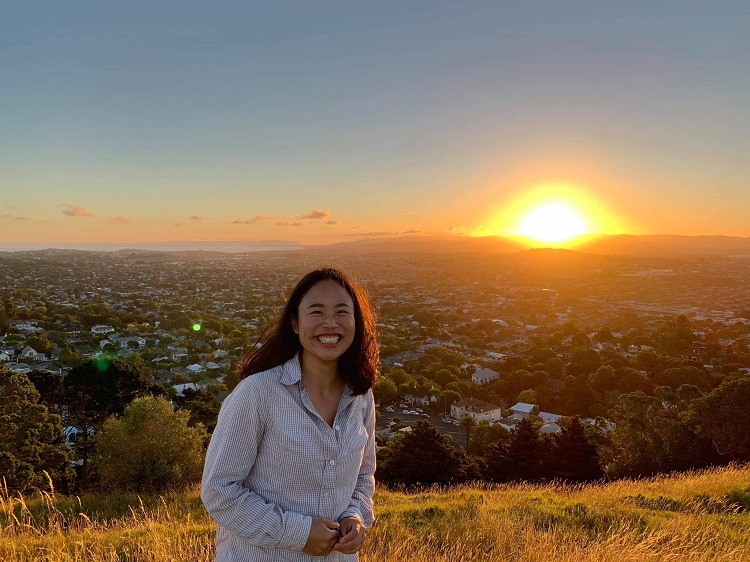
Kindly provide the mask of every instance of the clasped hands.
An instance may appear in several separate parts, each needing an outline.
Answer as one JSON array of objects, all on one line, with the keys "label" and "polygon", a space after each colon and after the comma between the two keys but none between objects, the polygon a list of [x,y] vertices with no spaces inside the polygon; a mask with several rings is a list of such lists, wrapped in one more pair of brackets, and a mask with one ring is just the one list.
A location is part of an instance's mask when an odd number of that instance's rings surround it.
[{"label": "clasped hands", "polygon": [[303,551],[308,554],[318,556],[325,556],[333,550],[346,554],[352,554],[360,550],[364,542],[365,534],[365,527],[357,517],[346,517],[337,522],[316,516],[312,518],[311,530]]}]

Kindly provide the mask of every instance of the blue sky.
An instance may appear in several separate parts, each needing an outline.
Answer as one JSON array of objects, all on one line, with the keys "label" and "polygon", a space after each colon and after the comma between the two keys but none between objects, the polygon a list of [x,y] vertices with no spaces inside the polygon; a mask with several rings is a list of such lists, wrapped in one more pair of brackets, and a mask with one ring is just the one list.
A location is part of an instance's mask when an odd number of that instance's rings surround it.
[{"label": "blue sky", "polygon": [[373,232],[504,233],[512,229],[514,202],[544,185],[565,185],[594,203],[591,220],[600,231],[749,235],[750,181],[750,5],[744,2],[432,2],[36,2],[13,5],[0,20],[0,244],[109,241],[282,239],[319,242],[349,239]]}]

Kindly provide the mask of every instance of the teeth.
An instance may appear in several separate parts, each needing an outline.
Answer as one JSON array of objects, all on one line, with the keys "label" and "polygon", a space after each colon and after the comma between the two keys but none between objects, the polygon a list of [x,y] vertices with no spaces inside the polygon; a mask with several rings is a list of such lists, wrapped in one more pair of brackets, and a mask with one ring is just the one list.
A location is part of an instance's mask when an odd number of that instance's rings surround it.
[{"label": "teeth", "polygon": [[339,336],[319,336],[318,338],[321,343],[326,344],[333,344],[338,342],[340,338]]}]

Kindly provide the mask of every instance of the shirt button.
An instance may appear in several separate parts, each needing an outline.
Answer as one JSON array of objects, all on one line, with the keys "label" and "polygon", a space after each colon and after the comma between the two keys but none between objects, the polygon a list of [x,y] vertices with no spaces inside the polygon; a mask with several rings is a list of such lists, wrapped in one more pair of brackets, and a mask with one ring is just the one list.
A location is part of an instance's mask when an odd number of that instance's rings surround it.
[{"label": "shirt button", "polygon": [[332,466],[336,465],[335,464],[335,460],[331,459],[333,460],[330,460],[329,464]]},{"label": "shirt button", "polygon": [[335,426],[335,430],[338,431],[340,430],[340,426],[336,425],[338,426]]}]

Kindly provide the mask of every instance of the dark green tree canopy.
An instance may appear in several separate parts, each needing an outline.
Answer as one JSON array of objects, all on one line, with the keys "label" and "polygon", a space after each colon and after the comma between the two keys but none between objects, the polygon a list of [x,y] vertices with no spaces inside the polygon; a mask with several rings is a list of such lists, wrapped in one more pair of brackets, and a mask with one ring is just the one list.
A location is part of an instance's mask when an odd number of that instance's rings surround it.
[{"label": "dark green tree canopy", "polygon": [[10,372],[0,365],[0,473],[5,479],[9,490],[27,494],[42,490],[50,490],[49,481],[44,471],[48,473],[56,488],[66,490],[69,476],[68,463],[70,452],[63,439],[63,429],[59,415],[50,414],[46,406],[39,404],[39,394],[25,374]]},{"label": "dark green tree canopy", "polygon": [[378,451],[378,466],[376,475],[379,480],[389,484],[425,485],[437,483],[444,484],[463,482],[478,477],[477,468],[463,449],[459,448],[451,438],[442,433],[430,421],[420,420],[411,426],[410,432],[396,438]]}]

